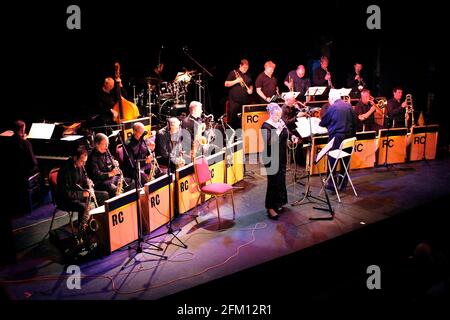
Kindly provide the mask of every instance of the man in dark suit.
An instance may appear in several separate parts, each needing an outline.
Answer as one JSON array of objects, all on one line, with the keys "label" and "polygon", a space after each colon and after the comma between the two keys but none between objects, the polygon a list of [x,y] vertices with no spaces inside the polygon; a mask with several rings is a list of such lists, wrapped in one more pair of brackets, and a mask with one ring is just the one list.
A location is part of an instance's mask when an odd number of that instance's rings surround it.
[{"label": "man in dark suit", "polygon": [[[330,106],[324,115],[319,125],[328,129],[329,141],[330,141],[334,138],[333,146],[331,150],[338,149],[343,141],[348,138],[356,136],[357,119],[354,111],[351,105],[343,101],[340,96],[339,91],[330,89],[329,100]],[[328,157],[331,167],[333,167],[336,160],[334,158]],[[341,188],[343,190],[346,186],[348,181],[347,176],[342,183]],[[334,190],[333,184],[332,184],[330,179],[326,189]],[[348,156],[347,158],[343,158],[347,166],[350,159]],[[345,171],[342,165],[340,174],[344,174]],[[351,153],[353,151],[344,149],[345,152]],[[335,175],[335,171],[331,174]]]}]

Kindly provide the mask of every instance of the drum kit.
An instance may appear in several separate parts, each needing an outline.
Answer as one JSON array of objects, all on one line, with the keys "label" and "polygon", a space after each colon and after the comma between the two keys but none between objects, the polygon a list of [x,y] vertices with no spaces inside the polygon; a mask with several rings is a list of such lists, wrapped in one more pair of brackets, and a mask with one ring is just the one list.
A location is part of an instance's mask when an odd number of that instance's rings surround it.
[{"label": "drum kit", "polygon": [[134,91],[134,101],[140,110],[142,115],[150,113],[154,114],[160,123],[165,123],[168,118],[174,116],[180,116],[183,112],[187,112],[186,99],[189,85],[196,71],[186,71],[182,72],[178,72],[173,82],[164,81],[155,77],[147,77],[136,80],[136,84],[140,85],[138,92]]}]

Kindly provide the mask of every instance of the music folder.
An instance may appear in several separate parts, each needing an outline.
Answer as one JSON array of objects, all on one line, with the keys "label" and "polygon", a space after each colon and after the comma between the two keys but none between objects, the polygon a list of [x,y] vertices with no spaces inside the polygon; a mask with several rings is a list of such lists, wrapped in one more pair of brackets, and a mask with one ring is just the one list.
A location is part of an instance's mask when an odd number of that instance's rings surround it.
[{"label": "music folder", "polygon": [[333,145],[334,141],[335,138],[333,137],[327,144],[317,155],[315,161],[316,164],[330,151]]}]

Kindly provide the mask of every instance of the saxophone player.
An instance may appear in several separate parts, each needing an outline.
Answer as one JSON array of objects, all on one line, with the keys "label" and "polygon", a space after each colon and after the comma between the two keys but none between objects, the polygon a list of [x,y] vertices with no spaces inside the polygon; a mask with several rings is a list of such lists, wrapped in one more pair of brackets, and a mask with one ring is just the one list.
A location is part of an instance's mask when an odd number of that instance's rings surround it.
[{"label": "saxophone player", "polygon": [[[82,216],[85,210],[86,199],[90,196],[89,192],[84,190],[89,189],[86,172],[84,168],[88,158],[88,153],[86,149],[80,146],[74,153],[64,164],[59,171],[57,176],[56,197],[56,202],[59,207],[65,210],[73,211],[78,213],[78,222],[82,221]],[[95,197],[99,205],[103,205],[104,201],[109,198],[107,191],[95,191]],[[80,187],[84,189],[83,191]]]},{"label": "saxophone player", "polygon": [[104,133],[98,133],[94,138],[94,148],[89,157],[87,164],[87,172],[89,176],[93,181],[95,190],[106,191],[111,199],[118,194],[117,189],[118,183],[123,185],[128,189],[132,188],[132,183],[130,179],[126,178],[122,181],[118,181],[121,177],[121,171],[118,165],[112,157],[109,151],[109,139]]},{"label": "saxophone player", "polygon": [[167,126],[159,130],[156,135],[155,142],[155,153],[159,163],[163,167],[168,168],[170,165],[170,171],[174,173],[175,169],[176,169],[185,165],[187,159],[184,157],[189,157],[189,155],[186,155],[183,149],[183,138],[180,119],[173,117],[168,119]]},{"label": "saxophone player", "polygon": [[149,180],[148,176],[151,170],[153,159],[153,157],[146,143],[145,139],[146,133],[144,125],[140,122],[136,122],[133,126],[133,133],[130,137],[125,143],[126,152],[124,155],[124,172],[126,177],[136,180],[136,169],[137,161],[141,161],[140,164],[140,181],[134,181],[142,186]]}]

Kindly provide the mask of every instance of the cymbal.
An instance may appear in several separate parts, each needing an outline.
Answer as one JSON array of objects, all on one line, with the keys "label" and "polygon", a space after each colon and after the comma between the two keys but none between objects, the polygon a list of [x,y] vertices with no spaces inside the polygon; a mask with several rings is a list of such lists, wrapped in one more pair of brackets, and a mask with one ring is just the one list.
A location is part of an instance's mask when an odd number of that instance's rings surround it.
[{"label": "cymbal", "polygon": [[143,84],[148,84],[155,85],[161,82],[162,81],[158,78],[154,77],[144,77],[142,78],[134,79],[136,83]]}]

